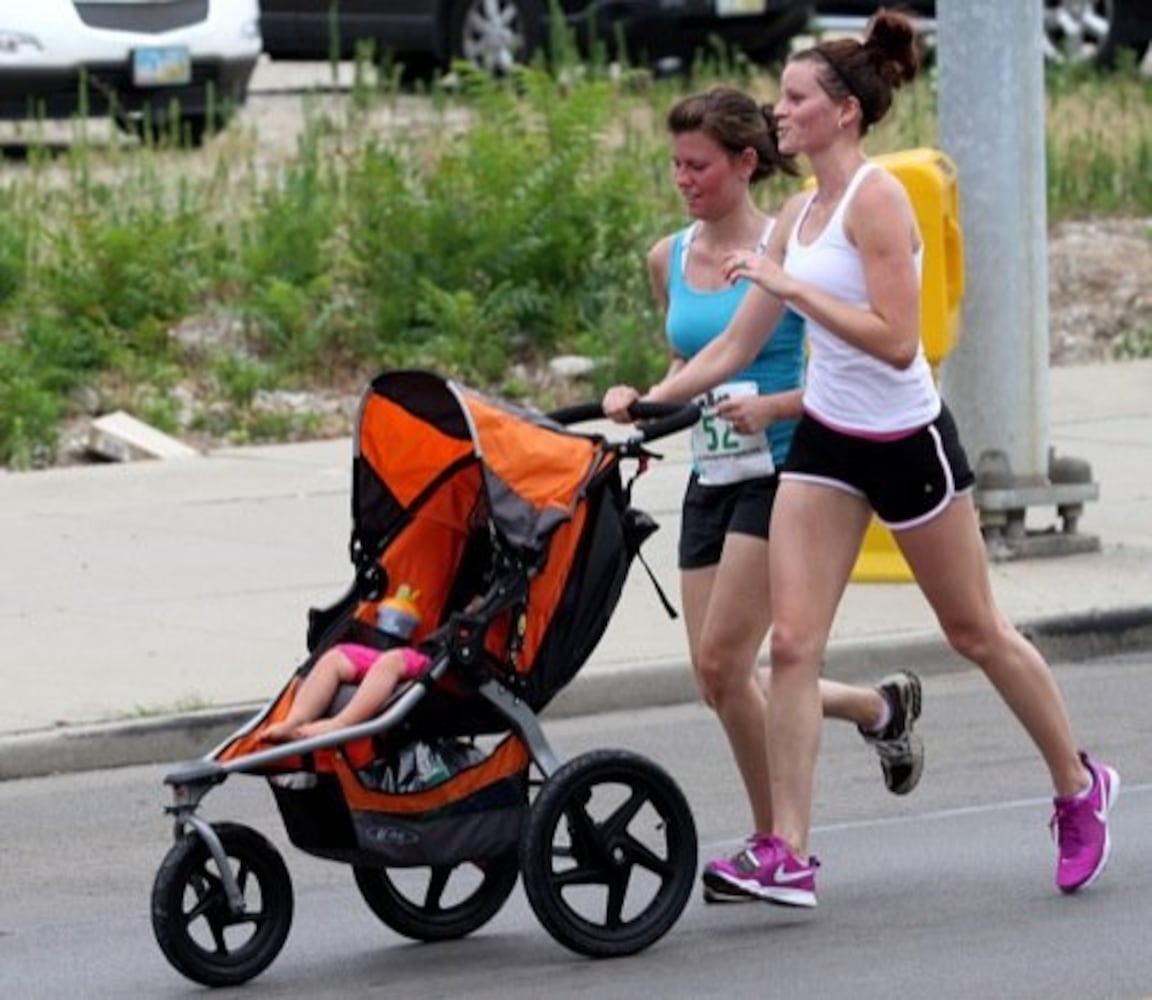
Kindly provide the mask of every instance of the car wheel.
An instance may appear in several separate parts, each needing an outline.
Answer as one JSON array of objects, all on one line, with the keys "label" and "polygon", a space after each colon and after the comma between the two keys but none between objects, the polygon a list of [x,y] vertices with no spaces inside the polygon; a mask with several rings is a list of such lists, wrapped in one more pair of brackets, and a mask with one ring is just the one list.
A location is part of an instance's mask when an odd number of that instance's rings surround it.
[{"label": "car wheel", "polygon": [[516,65],[528,62],[540,46],[542,38],[542,5],[540,0],[461,0],[454,6],[450,24],[449,51],[454,59],[463,59],[477,67],[495,74],[507,73]]},{"label": "car wheel", "polygon": [[1114,34],[1115,16],[1115,0],[1044,0],[1045,57],[1052,62],[1076,64],[1094,60],[1103,63],[1112,62],[1118,42]]}]

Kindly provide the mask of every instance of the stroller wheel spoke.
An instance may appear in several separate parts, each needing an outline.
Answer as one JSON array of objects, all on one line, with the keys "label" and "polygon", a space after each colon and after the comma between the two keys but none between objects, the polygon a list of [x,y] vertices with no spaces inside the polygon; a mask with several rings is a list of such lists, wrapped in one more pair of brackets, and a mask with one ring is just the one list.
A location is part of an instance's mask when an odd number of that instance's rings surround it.
[{"label": "stroller wheel spoke", "polygon": [[446,866],[436,866],[431,869],[431,873],[425,896],[425,907],[429,912],[438,913],[442,911],[442,902],[453,868]]},{"label": "stroller wheel spoke", "polygon": [[220,958],[228,955],[228,947],[224,934],[226,927],[226,922],[219,919],[219,912],[208,916],[208,924],[211,932],[211,936],[215,946],[215,955]]},{"label": "stroller wheel spoke", "polygon": [[602,868],[581,866],[551,873],[550,882],[558,889],[563,889],[568,887],[584,885],[603,885],[606,880],[606,874]]},{"label": "stroller wheel spoke", "polygon": [[606,905],[605,920],[605,927],[610,930],[615,930],[624,925],[623,913],[628,894],[629,878],[627,871],[623,871],[609,881]]},{"label": "stroller wheel spoke", "polygon": [[190,873],[188,883],[189,887],[196,897],[195,904],[183,913],[186,921],[190,923],[197,919],[203,917],[220,904],[223,894],[223,890],[221,882],[204,871]]},{"label": "stroller wheel spoke", "polygon": [[641,867],[658,876],[667,877],[673,874],[668,857],[661,857],[652,851],[649,847],[633,837],[627,835],[622,841],[619,849],[630,861],[633,865]]},{"label": "stroller wheel spoke", "polygon": [[604,829],[612,834],[618,834],[627,830],[631,823],[649,801],[648,793],[633,788],[630,797],[606,819],[603,825]]},{"label": "stroller wheel spoke", "polygon": [[571,855],[585,863],[593,861],[599,862],[607,856],[603,836],[599,827],[587,811],[587,804],[571,806],[565,813],[571,842]]}]

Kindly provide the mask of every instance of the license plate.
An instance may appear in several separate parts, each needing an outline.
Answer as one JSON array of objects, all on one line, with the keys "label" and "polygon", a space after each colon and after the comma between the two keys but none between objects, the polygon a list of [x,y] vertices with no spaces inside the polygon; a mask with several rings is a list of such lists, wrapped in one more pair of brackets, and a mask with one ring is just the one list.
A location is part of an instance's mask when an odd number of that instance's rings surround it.
[{"label": "license plate", "polygon": [[747,16],[765,13],[767,8],[767,0],[716,0],[716,14],[721,17],[732,16]]},{"label": "license plate", "polygon": [[150,47],[135,49],[132,54],[132,69],[134,85],[138,87],[160,87],[187,84],[191,79],[191,58],[187,48],[180,46]]}]

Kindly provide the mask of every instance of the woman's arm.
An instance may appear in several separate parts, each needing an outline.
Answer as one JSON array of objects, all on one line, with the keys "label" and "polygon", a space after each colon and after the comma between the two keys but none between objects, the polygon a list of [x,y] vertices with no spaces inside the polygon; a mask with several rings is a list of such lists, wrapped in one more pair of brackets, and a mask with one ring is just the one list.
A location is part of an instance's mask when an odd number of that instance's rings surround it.
[{"label": "woman's arm", "polygon": [[[670,235],[663,238],[652,247],[647,257],[647,267],[650,286],[662,317],[666,318],[669,306],[668,287],[669,269],[671,265],[671,255],[674,237]],[[673,351],[670,353],[669,366],[665,374],[666,378],[678,371],[683,365],[686,359]]]},{"label": "woman's arm", "polygon": [[[668,307],[668,278],[674,235],[669,235],[662,238],[651,247],[646,257],[649,284],[662,316],[666,316]],[[602,399],[602,409],[605,415],[616,422],[631,423],[632,419],[627,410],[640,396],[639,391],[630,385],[616,385],[609,388]],[[684,363],[684,359],[672,352],[665,379],[677,372]]]},{"label": "woman's arm", "polygon": [[920,244],[914,214],[904,188],[888,173],[877,172],[862,183],[845,216],[845,233],[860,251],[870,304],[865,308],[846,303],[807,284],[782,279],[774,289],[790,305],[853,346],[897,368],[906,368],[914,362],[920,345],[920,284],[915,264],[915,249]]}]

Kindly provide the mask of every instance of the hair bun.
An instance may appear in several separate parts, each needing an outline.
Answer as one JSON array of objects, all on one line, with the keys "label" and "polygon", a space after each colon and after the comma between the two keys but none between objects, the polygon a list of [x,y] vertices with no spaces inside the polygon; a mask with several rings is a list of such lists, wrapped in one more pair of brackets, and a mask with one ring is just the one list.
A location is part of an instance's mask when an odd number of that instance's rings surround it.
[{"label": "hair bun", "polygon": [[889,86],[896,88],[913,79],[919,68],[919,53],[915,30],[911,21],[904,15],[881,7],[874,16],[870,24],[864,44],[878,72]]}]

